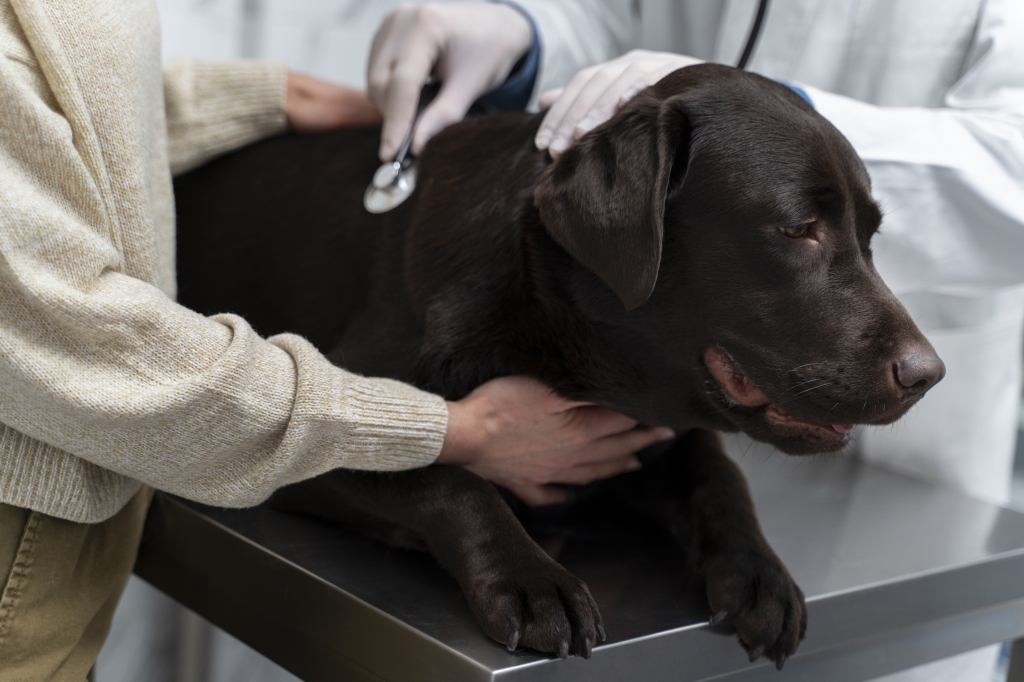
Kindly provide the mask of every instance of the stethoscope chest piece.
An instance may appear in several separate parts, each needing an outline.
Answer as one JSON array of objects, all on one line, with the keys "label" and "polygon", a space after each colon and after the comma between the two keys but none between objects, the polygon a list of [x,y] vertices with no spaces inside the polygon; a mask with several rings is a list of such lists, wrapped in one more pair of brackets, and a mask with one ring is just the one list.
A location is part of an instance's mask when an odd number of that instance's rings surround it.
[{"label": "stethoscope chest piece", "polygon": [[402,203],[414,192],[416,185],[416,165],[415,158],[410,152],[413,136],[420,116],[425,108],[439,92],[440,82],[430,80],[421,91],[418,106],[411,126],[394,160],[379,167],[364,195],[364,207],[369,213],[378,214],[388,212]]},{"label": "stethoscope chest piece", "polygon": [[374,176],[374,181],[368,186],[364,195],[364,206],[367,211],[374,214],[385,213],[395,208],[406,200],[414,192],[416,185],[416,167],[415,163],[410,162],[397,169],[398,164],[388,163],[380,167]]}]

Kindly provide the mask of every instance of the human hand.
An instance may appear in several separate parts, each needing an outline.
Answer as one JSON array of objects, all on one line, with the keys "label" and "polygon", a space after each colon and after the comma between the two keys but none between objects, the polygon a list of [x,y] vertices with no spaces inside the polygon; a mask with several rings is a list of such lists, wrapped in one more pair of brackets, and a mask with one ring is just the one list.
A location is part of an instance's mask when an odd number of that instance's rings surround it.
[{"label": "human hand", "polygon": [[500,3],[433,4],[399,7],[385,18],[373,40],[368,67],[368,90],[370,98],[383,114],[384,122],[379,156],[383,162],[393,159],[413,122],[422,86],[432,72],[443,84],[436,98],[422,113],[411,148],[417,155],[431,137],[449,125],[462,119],[475,100],[504,82],[517,62],[532,46],[532,32],[529,21],[517,10]]},{"label": "human hand", "polygon": [[306,75],[289,72],[287,78],[285,113],[289,124],[294,130],[305,133],[320,132],[342,127],[373,124],[381,121],[380,113],[369,99],[364,91],[334,84]]},{"label": "human hand", "polygon": [[609,409],[560,397],[542,383],[525,377],[514,376],[495,379],[482,385],[460,401],[449,402],[449,426],[438,463],[459,464],[488,480],[506,487],[528,504],[536,506],[565,501],[564,492],[550,484],[582,484],[640,468],[640,463],[634,453],[655,443],[673,438],[676,434],[670,429],[659,427],[637,428],[637,421]]},{"label": "human hand", "polygon": [[538,150],[548,149],[552,156],[556,157],[587,132],[610,119],[619,108],[639,92],[677,69],[703,62],[698,59],[673,53],[633,50],[618,58],[579,71],[565,88],[548,91],[542,94],[538,103],[541,109],[549,108],[534,139]]}]

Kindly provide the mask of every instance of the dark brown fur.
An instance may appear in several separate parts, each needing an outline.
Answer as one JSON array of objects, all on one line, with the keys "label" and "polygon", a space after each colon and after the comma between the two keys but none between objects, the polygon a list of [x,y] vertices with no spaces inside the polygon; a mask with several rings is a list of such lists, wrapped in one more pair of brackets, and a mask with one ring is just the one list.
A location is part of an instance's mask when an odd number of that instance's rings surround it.
[{"label": "dark brown fur", "polygon": [[[811,453],[840,446],[770,421],[763,407],[746,408],[731,402],[704,365],[705,350],[718,347],[777,404],[796,417],[818,423],[889,423],[901,416],[938,377],[931,375],[905,388],[906,358],[935,355],[872,267],[868,242],[881,221],[864,167],[844,138],[787,87],[720,65],[682,69],[633,99],[614,119],[586,136],[555,163],[532,147],[540,117],[520,113],[482,117],[453,126],[430,142],[420,161],[420,186],[412,198],[392,213],[374,217],[362,211],[362,194],[376,166],[377,129],[347,130],[321,136],[285,136],[245,149],[178,179],[180,301],[203,313],[239,312],[265,335],[288,331],[305,334],[335,362],[362,374],[394,377],[456,400],[493,377],[518,373],[538,377],[566,396],[607,405],[645,423],[672,426],[684,436],[645,455],[645,469],[598,486],[600,492],[630,499],[659,523],[688,530],[715,617],[733,623],[752,658],[764,654],[781,666],[803,637],[807,614],[802,595],[761,534],[744,481],[711,430],[741,430],[791,453]],[[588,589],[536,546],[493,486],[458,467],[435,466],[393,475],[336,471],[278,492],[275,505],[357,525],[394,544],[428,549],[456,577],[485,633],[506,645],[587,656],[604,631]],[[811,224],[806,237],[786,237],[785,228]]]}]

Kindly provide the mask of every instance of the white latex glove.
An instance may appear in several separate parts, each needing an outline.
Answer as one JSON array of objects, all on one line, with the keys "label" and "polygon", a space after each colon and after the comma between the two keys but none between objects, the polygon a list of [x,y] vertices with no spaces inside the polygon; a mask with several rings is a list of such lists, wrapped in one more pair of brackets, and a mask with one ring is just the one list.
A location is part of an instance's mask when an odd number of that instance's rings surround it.
[{"label": "white latex glove", "polygon": [[368,95],[384,116],[380,154],[381,161],[393,160],[412,123],[422,87],[431,72],[443,83],[440,93],[421,116],[412,145],[412,152],[419,153],[430,138],[448,125],[461,120],[475,100],[504,82],[517,62],[532,46],[531,25],[520,12],[504,4],[492,3],[437,4],[398,7],[385,18],[372,43],[368,69]]},{"label": "white latex glove", "polygon": [[702,60],[674,53],[633,50],[620,57],[579,71],[565,88],[547,91],[540,96],[539,105],[541,109],[550,107],[542,122],[535,139],[536,147],[541,150],[548,149],[552,156],[556,157],[587,132],[610,119],[620,107],[639,92],[677,69],[703,62]]}]

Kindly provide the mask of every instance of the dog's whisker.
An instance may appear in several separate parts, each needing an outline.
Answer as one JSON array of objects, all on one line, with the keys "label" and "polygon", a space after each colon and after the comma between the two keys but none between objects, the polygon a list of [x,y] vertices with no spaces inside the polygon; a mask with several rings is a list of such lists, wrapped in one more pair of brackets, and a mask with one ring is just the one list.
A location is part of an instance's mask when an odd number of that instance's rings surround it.
[{"label": "dog's whisker", "polygon": [[785,371],[788,372],[793,372],[803,368],[815,365],[823,364],[827,364],[828,361],[822,361],[818,362],[806,363]]},{"label": "dog's whisker", "polygon": [[819,389],[824,388],[832,384],[830,382],[826,382],[820,385],[812,387],[792,396],[788,397],[785,401],[781,400],[777,401],[780,405],[790,403],[799,398]]},{"label": "dog's whisker", "polygon": [[779,397],[785,397],[791,392],[809,384],[809,383],[816,382],[826,381],[828,383],[826,380],[815,378],[817,379],[810,379],[796,384],[790,387],[783,392]]}]

